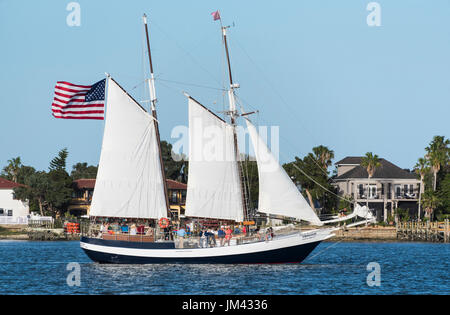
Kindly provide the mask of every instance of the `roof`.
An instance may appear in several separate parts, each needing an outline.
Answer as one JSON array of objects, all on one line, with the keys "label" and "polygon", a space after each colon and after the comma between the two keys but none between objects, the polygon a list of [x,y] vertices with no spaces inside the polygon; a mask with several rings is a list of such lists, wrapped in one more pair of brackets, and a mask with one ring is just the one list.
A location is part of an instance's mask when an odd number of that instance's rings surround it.
[{"label": "roof", "polygon": [[[76,189],[94,189],[95,185],[96,179],[77,179],[79,180],[74,180],[73,184]],[[175,181],[170,179],[166,179],[168,189],[179,190],[187,190],[187,185],[183,183]]]},{"label": "roof", "polygon": [[361,162],[362,157],[345,157],[345,158],[335,163],[335,165],[359,165]]},{"label": "roof", "polygon": [[187,185],[183,183],[175,181],[170,179],[166,179],[167,185],[167,189],[180,190],[187,190]]},{"label": "roof", "polygon": [[[374,174],[371,178],[382,178],[405,179],[417,179],[417,175],[415,173],[409,172],[405,170],[382,158],[380,160],[381,166],[376,169]],[[368,178],[368,174],[366,168],[359,165],[341,175],[334,178],[336,180],[340,180],[354,178]],[[356,161],[356,157],[349,157],[342,160],[335,164],[351,164],[350,162]],[[341,163],[341,161],[345,161],[345,159],[347,163]],[[359,157],[359,158],[361,162],[361,157]],[[354,164],[359,164],[358,162]]]},{"label": "roof", "polygon": [[12,188],[23,186],[23,185],[10,181],[1,177],[0,178],[0,189],[14,189]]},{"label": "roof", "polygon": [[94,189],[95,185],[96,179],[77,179],[79,180],[74,180],[73,183],[75,189]]}]

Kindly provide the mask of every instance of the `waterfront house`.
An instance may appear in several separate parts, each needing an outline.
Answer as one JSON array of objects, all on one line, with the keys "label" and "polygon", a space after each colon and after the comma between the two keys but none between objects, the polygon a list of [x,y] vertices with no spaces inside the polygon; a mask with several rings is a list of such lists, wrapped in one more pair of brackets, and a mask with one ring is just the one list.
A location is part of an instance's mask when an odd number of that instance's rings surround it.
[{"label": "waterfront house", "polygon": [[420,181],[415,173],[397,166],[383,158],[380,159],[381,166],[377,168],[372,178],[368,181],[368,174],[366,169],[360,165],[363,157],[347,157],[335,163],[337,170],[337,176],[333,178],[334,183],[337,187],[340,195],[350,197],[354,200],[363,205],[369,204],[369,208],[372,209],[378,220],[387,222],[389,216],[394,216],[395,209],[401,208],[409,211],[411,217],[417,217],[418,202],[420,187]]},{"label": "waterfront house", "polygon": [[187,186],[186,184],[169,179],[166,179],[170,210],[174,221],[179,222],[180,218],[184,217],[185,211],[186,194],[187,190]]},{"label": "waterfront house", "polygon": [[78,217],[85,215],[89,215],[89,212],[96,179],[79,179],[73,181],[73,188],[72,199],[68,207],[69,213]]},{"label": "waterfront house", "polygon": [[29,208],[29,203],[26,201],[22,201],[15,198],[14,188],[22,185],[5,179],[0,177],[0,224],[28,224]]},{"label": "waterfront house", "polygon": [[[73,181],[73,193],[71,201],[68,208],[69,213],[78,217],[80,216],[89,215],[89,212],[96,180],[94,179],[79,179]],[[188,185],[172,180],[166,179],[170,209],[174,220],[178,221],[180,217],[184,216],[187,186]]]}]

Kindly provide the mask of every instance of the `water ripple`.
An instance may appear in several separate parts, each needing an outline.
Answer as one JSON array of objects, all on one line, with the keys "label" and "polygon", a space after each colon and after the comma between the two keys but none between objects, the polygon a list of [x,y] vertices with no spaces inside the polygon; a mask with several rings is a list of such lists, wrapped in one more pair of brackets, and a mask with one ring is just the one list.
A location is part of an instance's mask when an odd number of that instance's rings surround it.
[{"label": "water ripple", "polygon": [[[0,289],[3,294],[186,294],[194,295],[211,294],[275,294],[279,295],[306,294],[450,294],[449,283],[449,258],[450,248],[448,244],[412,243],[340,243],[327,249],[329,243],[321,244],[303,264],[269,265],[187,265],[175,264],[153,265],[102,265],[91,262],[79,247],[79,242],[52,242],[0,241]],[[381,268],[381,287],[368,287],[366,280],[369,273],[366,268],[369,262],[377,262]],[[70,287],[66,281],[69,271],[65,269],[69,262],[78,262],[81,267],[81,285]]]}]

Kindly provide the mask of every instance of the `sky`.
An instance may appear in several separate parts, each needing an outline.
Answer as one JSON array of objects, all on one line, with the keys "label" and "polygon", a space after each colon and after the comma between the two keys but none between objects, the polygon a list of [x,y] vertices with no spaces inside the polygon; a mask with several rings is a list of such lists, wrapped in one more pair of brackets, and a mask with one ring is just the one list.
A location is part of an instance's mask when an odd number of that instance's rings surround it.
[{"label": "sky", "polygon": [[226,105],[221,88],[228,83],[219,23],[212,20],[211,11],[220,10],[224,25],[229,25],[229,42],[234,81],[240,84],[238,95],[248,110],[258,109],[260,113],[253,118],[259,125],[278,126],[280,135],[280,160],[284,163],[305,155],[315,146],[324,145],[335,151],[335,162],[347,156],[361,156],[370,151],[404,168],[413,168],[418,158],[424,155],[424,149],[435,135],[450,137],[450,0],[415,0],[377,1],[380,8],[380,26],[368,26],[368,1],[356,0],[337,1],[333,0],[274,1],[260,0],[123,1],[79,0],[80,26],[69,26],[67,22],[69,1],[53,0],[30,1],[14,0],[0,0],[0,167],[6,166],[8,159],[20,156],[23,163],[45,171],[51,159],[63,148],[69,149],[68,170],[78,161],[97,166],[100,155],[104,121],[54,119],[51,114],[54,84],[60,80],[85,85],[104,79],[106,71],[139,101],[147,99],[143,82],[148,70],[141,14],[148,14],[153,61],[155,70],[161,138],[173,143],[178,140],[170,136],[176,126],[187,126],[187,102],[181,91],[185,91],[220,115]]}]

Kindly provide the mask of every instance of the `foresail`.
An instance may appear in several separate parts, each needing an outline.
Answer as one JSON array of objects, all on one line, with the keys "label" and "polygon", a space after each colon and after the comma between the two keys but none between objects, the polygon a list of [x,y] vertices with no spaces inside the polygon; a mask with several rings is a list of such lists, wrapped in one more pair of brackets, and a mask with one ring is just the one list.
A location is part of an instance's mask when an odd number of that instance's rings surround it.
[{"label": "foresail", "polygon": [[90,212],[90,216],[156,219],[167,216],[167,210],[157,142],[153,117],[142,108],[112,79],[108,78],[106,119],[99,167]]},{"label": "foresail", "polygon": [[234,149],[233,127],[228,124],[190,97],[189,98],[189,168],[185,215],[192,217],[212,218],[239,221],[243,221],[243,205],[240,178],[238,172],[236,156]]},{"label": "foresail", "polygon": [[258,168],[259,182],[259,202],[258,211],[264,213],[283,216],[290,217],[307,221],[317,225],[321,225],[320,220],[295,185],[270,151],[263,140],[259,136],[254,125],[246,118],[247,126],[256,156]]}]

